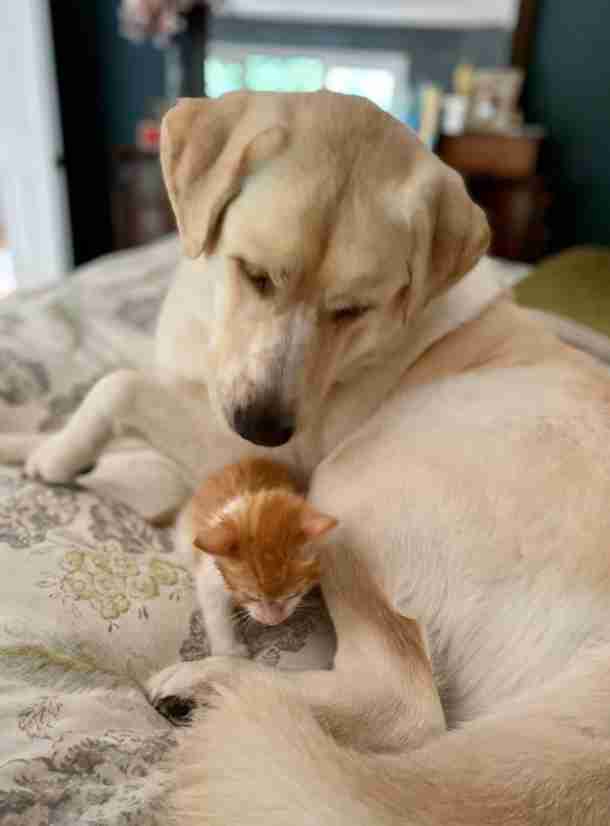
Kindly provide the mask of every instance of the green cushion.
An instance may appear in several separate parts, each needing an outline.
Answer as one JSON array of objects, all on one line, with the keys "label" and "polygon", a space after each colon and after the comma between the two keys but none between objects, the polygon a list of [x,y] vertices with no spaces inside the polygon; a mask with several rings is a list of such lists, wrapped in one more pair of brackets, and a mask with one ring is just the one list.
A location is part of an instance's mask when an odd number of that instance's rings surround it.
[{"label": "green cushion", "polygon": [[517,301],[522,305],[562,315],[610,336],[610,249],[598,247],[576,247],[544,260],[521,282],[514,289]]}]

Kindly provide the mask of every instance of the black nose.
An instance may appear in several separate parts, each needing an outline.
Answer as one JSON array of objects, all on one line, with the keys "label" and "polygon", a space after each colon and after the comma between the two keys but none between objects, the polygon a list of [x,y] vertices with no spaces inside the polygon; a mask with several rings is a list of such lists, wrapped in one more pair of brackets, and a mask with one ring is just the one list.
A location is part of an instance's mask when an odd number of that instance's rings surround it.
[{"label": "black nose", "polygon": [[274,406],[260,404],[237,408],[233,414],[233,429],[245,439],[257,445],[272,447],[280,446],[288,442],[295,432],[295,425],[293,417],[280,411]]}]

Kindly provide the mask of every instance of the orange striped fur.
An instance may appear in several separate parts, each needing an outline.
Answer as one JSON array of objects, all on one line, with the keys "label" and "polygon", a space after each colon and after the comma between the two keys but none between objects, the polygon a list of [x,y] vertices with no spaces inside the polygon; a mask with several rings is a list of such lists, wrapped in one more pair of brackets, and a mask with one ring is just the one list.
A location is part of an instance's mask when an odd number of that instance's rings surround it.
[{"label": "orange striped fur", "polygon": [[235,603],[246,607],[255,619],[272,624],[283,620],[293,611],[302,596],[318,583],[320,574],[319,558],[314,541],[336,525],[336,520],[315,510],[299,491],[288,470],[284,465],[262,458],[251,458],[226,467],[207,479],[194,494],[189,507],[190,527],[195,552],[212,556]]}]

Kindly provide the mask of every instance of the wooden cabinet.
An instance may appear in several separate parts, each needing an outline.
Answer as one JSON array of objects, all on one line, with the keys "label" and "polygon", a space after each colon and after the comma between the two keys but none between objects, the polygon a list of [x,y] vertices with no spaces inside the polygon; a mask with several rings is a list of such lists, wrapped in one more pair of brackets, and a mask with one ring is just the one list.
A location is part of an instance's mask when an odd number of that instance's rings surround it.
[{"label": "wooden cabinet", "polygon": [[112,216],[114,248],[118,250],[136,246],[152,241],[174,231],[176,227],[173,212],[163,182],[158,155],[141,151],[133,147],[122,147],[115,152],[114,165],[114,182],[112,194]]},{"label": "wooden cabinet", "polygon": [[491,254],[513,260],[531,262],[543,256],[548,248],[549,235],[547,223],[551,196],[547,182],[536,172],[541,139],[538,135],[467,134],[441,137],[438,148],[438,156],[464,176],[471,196],[486,212],[492,231]]},{"label": "wooden cabinet", "polygon": [[[485,210],[492,229],[491,254],[513,260],[534,261],[546,253],[548,245],[547,214],[551,198],[545,180],[535,172],[538,152],[538,145],[503,136],[461,135],[441,138],[438,151],[442,159],[464,175],[471,195]],[[133,147],[122,147],[115,153],[112,213],[114,248],[118,250],[136,246],[155,240],[175,230],[175,220],[162,178],[158,155],[141,151]]]}]

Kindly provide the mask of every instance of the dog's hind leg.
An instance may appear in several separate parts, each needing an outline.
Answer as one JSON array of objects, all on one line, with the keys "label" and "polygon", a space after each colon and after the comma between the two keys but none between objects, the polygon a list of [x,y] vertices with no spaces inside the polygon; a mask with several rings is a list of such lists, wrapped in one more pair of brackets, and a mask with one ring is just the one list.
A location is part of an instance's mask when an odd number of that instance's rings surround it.
[{"label": "dog's hind leg", "polygon": [[166,768],[168,785],[174,789],[168,812],[184,826],[228,826],[238,822],[243,826],[332,823],[338,826],[497,826],[606,826],[610,819],[610,648],[577,656],[568,673],[501,706],[494,712],[426,743],[419,750],[390,755],[359,753],[339,747],[315,720],[309,708],[276,680],[259,673],[228,689],[221,686],[209,712],[196,718],[192,728],[179,737],[180,744]]}]

